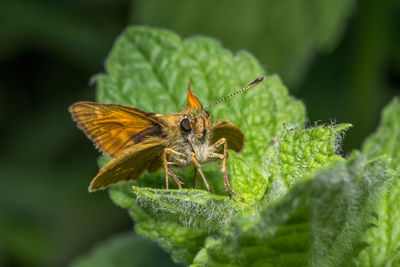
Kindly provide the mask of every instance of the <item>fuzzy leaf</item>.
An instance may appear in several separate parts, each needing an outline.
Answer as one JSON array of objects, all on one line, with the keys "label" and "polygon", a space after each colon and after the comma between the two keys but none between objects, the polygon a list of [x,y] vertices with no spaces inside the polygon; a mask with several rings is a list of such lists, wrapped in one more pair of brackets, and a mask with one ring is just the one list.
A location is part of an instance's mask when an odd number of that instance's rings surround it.
[{"label": "fuzzy leaf", "polygon": [[175,221],[182,225],[205,229],[214,232],[231,220],[231,217],[237,214],[233,204],[228,197],[214,195],[202,190],[165,190],[136,187],[134,185],[133,189],[136,195],[136,200],[141,208],[159,220],[168,221]]},{"label": "fuzzy leaf", "polygon": [[260,215],[251,217],[244,216],[236,218],[223,232],[221,237],[207,239],[205,248],[196,256],[193,266],[319,266],[341,266],[349,262],[364,244],[360,241],[363,233],[369,226],[369,222],[372,217],[373,205],[382,187],[390,177],[383,159],[368,162],[362,155],[355,155],[346,162],[337,162],[334,167],[315,173],[311,179],[296,183],[284,198],[274,204],[264,208]]},{"label": "fuzzy leaf", "polygon": [[400,103],[400,97],[395,97],[383,110],[381,120],[377,130],[374,134],[367,138],[363,145],[363,151],[368,157],[373,158],[378,157],[383,155],[387,155],[391,160],[390,166],[395,170],[400,171]]},{"label": "fuzzy leaf", "polygon": [[376,132],[366,140],[363,146],[363,152],[371,158],[383,155],[388,156],[391,160],[390,167],[394,169],[394,173],[397,177],[390,185],[385,193],[376,206],[375,211],[377,215],[377,219],[374,223],[377,227],[371,228],[367,234],[364,240],[368,243],[368,247],[361,252],[356,262],[358,266],[396,266],[400,265],[400,151],[399,147],[400,141],[400,99],[396,97],[388,106],[384,108],[380,124]]},{"label": "fuzzy leaf", "polygon": [[269,147],[265,157],[265,161],[260,167],[249,164],[242,155],[231,154],[230,162],[232,177],[232,184],[239,194],[244,197],[246,201],[240,204],[244,207],[246,214],[254,214],[261,203],[268,203],[279,198],[299,179],[308,173],[313,172],[327,166],[334,161],[343,160],[338,156],[342,135],[347,128],[351,126],[349,123],[335,126],[322,126],[304,129],[300,131],[285,128],[279,134],[270,141],[273,145]]},{"label": "fuzzy leaf", "polygon": [[147,237],[157,242],[166,250],[172,254],[172,258],[177,262],[183,262],[190,263],[196,254],[203,245],[205,239],[210,232],[200,227],[193,227],[180,224],[177,219],[173,220],[172,216],[168,216],[170,220],[166,220],[166,215],[163,219],[151,213],[155,210],[146,210],[146,206],[143,210],[139,202],[136,199],[136,194],[125,184],[121,183],[110,189],[110,196],[114,202],[124,208],[128,208],[131,216],[135,221],[135,231],[139,234]]}]

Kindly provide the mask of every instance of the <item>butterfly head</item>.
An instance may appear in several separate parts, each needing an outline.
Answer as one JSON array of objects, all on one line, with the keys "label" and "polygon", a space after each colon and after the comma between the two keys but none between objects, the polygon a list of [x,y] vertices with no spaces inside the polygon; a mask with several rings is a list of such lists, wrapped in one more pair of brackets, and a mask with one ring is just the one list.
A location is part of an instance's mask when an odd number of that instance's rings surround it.
[{"label": "butterfly head", "polygon": [[187,139],[198,140],[204,140],[210,128],[211,124],[211,117],[208,111],[205,110],[202,105],[198,98],[191,92],[190,87],[190,82],[189,80],[188,92],[187,105],[181,120],[179,123],[181,132],[189,138]]}]

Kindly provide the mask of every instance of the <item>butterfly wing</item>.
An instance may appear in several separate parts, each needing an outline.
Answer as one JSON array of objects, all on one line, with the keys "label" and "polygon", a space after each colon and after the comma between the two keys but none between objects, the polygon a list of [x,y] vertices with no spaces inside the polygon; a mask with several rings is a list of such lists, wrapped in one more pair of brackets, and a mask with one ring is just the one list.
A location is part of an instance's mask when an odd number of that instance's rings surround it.
[{"label": "butterfly wing", "polygon": [[143,172],[147,169],[154,171],[161,167],[163,150],[165,146],[162,141],[149,141],[143,143],[137,144],[127,150],[117,157],[108,162],[99,172],[92,181],[89,187],[90,192],[105,188],[120,181],[129,180],[137,180]]},{"label": "butterfly wing", "polygon": [[228,121],[220,120],[218,121],[217,121],[212,125],[210,133],[211,133],[210,142],[210,144],[213,144],[223,137],[226,138],[227,142],[228,148],[233,150],[237,152],[239,152],[243,149],[244,145],[244,135],[240,129],[236,126]]},{"label": "butterfly wing", "polygon": [[148,113],[132,107],[114,104],[102,104],[86,101],[81,101],[70,106],[69,110],[75,122],[96,145],[101,151],[113,157],[119,156],[122,152],[143,140],[146,136],[162,136],[162,127],[165,122],[161,119],[156,117],[154,113]]}]

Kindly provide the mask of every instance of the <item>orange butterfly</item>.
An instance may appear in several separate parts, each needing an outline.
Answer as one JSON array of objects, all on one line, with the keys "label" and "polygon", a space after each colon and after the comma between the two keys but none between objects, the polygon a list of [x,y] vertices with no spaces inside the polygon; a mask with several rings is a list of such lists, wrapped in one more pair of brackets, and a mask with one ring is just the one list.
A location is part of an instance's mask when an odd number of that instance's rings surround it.
[{"label": "orange butterfly", "polygon": [[195,183],[197,188],[197,169],[200,174],[209,192],[212,192],[199,164],[222,159],[222,169],[226,192],[230,197],[230,191],[239,198],[241,198],[230,185],[226,169],[227,152],[229,148],[239,153],[243,148],[244,142],[244,136],[241,130],[233,124],[227,121],[221,120],[212,123],[208,108],[223,101],[228,98],[244,91],[263,81],[264,77],[260,77],[240,90],[211,104],[204,108],[196,96],[191,93],[189,80],[187,106],[182,112],[168,115],[150,113],[131,107],[114,104],[102,104],[85,101],[75,103],[68,108],[73,119],[77,124],[102,152],[113,158],[100,170],[89,186],[89,191],[104,189],[113,184],[125,180],[137,180],[144,171],[154,172],[160,168],[164,167],[166,187],[168,190],[168,180],[170,175],[181,189],[182,183],[174,173],[170,170],[169,166],[181,167],[191,165],[195,165]]}]

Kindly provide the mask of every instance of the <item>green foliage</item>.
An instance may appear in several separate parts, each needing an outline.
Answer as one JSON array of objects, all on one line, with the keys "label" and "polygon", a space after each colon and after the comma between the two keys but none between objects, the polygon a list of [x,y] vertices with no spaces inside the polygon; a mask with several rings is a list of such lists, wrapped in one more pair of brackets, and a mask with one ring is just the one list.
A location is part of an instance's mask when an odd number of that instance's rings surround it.
[{"label": "green foliage", "polygon": [[[192,170],[182,170],[179,174],[185,183],[185,190],[164,189],[163,173],[150,174],[146,173],[137,181],[120,183],[110,188],[110,196],[117,205],[127,209],[134,220],[136,232],[155,241],[171,254],[175,262],[200,266],[307,266],[341,266],[350,263],[366,245],[362,238],[374,221],[374,208],[384,186],[398,174],[389,168],[386,157],[379,157],[383,149],[373,154],[367,145],[373,142],[384,148],[389,137],[371,139],[365,146],[364,152],[370,159],[357,152],[345,161],[339,154],[342,134],[351,124],[319,126],[304,129],[305,111],[303,104],[288,95],[287,90],[278,77],[268,75],[265,81],[243,94],[213,107],[210,111],[214,119],[221,118],[230,120],[242,129],[246,137],[245,150],[240,154],[230,152],[228,162],[230,180],[234,188],[245,199],[230,198],[224,195],[222,175],[217,164],[204,165],[206,175],[216,194],[211,194],[204,190],[194,190]],[[186,105],[185,90],[188,78],[192,77],[192,90],[199,98],[205,104],[228,94],[258,77],[265,74],[257,60],[244,50],[235,55],[221,47],[215,40],[203,37],[196,37],[183,40],[173,33],[164,30],[144,27],[130,27],[117,41],[106,63],[106,73],[93,77],[98,85],[98,101],[105,103],[120,103],[159,113],[174,113]],[[101,166],[108,162],[105,156],[98,161]],[[394,122],[388,122],[390,128]]]},{"label": "green foliage", "polygon": [[287,195],[278,202],[265,208],[257,215],[253,217],[236,217],[218,238],[208,238],[203,252],[196,257],[193,266],[216,266],[224,264],[231,266],[339,266],[350,261],[363,245],[360,241],[363,233],[370,226],[369,222],[372,218],[372,205],[385,182],[389,177],[386,171],[385,161],[381,159],[368,163],[363,156],[355,154],[348,161],[338,163],[333,167],[317,173],[308,179],[299,183],[289,191]]},{"label": "green foliage", "polygon": [[[163,218],[159,217],[154,213],[156,208],[161,211],[163,203],[169,201],[164,199],[157,199],[156,202],[149,207],[147,206],[141,207],[140,203],[136,201],[136,196],[126,184],[120,184],[113,187],[110,192],[111,197],[113,201],[122,207],[128,208],[132,217],[135,221],[135,231],[140,234],[156,241],[168,251],[170,251],[174,260],[178,262],[191,262],[194,257],[203,244],[205,239],[210,232],[200,227],[196,227],[186,226],[189,222],[185,221],[185,225],[178,222],[183,220],[173,214],[176,210],[169,209],[163,211],[164,215]],[[140,191],[148,194],[153,193],[154,200],[154,193],[158,190],[147,190],[145,188]],[[172,194],[170,200],[177,202],[173,195],[175,194],[179,195],[179,192],[175,192],[171,190]],[[204,199],[207,199],[203,191],[198,193],[203,195]],[[146,204],[151,200],[142,198]],[[159,196],[166,190],[160,190]],[[196,208],[201,209],[201,204]]]},{"label": "green foliage", "polygon": [[158,219],[162,221],[174,221],[182,225],[197,228],[203,228],[204,230],[215,231],[222,227],[231,220],[232,216],[236,215],[237,213],[232,202],[227,198],[211,194],[205,191],[193,190],[164,190],[136,187],[134,185],[133,189],[140,206],[148,213],[150,213]]},{"label": "green foliage", "polygon": [[400,170],[400,150],[398,149],[400,142],[400,100],[397,96],[383,110],[380,125],[377,131],[367,139],[363,145],[363,152],[371,158],[378,157],[382,155],[387,155],[391,160],[391,167],[396,170]]},{"label": "green foliage", "polygon": [[323,126],[305,129],[299,131],[292,129],[287,129],[284,125],[282,130],[268,142],[270,146],[263,157],[264,161],[260,166],[251,165],[247,162],[245,156],[232,153],[230,160],[232,179],[232,184],[239,194],[244,197],[246,201],[240,204],[246,209],[242,212],[249,214],[253,214],[260,204],[265,204],[277,199],[285,193],[290,186],[307,173],[315,171],[333,162],[342,159],[337,155],[341,138],[340,133],[351,125],[347,124],[335,126]]},{"label": "green foliage", "polygon": [[360,255],[356,261],[359,266],[396,266],[400,265],[400,177],[399,173],[400,169],[400,152],[399,148],[400,140],[400,102],[399,98],[395,98],[383,111],[380,125],[377,131],[367,139],[363,146],[363,152],[368,156],[372,158],[383,155],[385,155],[391,159],[390,166],[394,170],[393,172],[397,177],[390,185],[384,195],[378,203],[376,208],[377,218],[374,222],[376,226],[369,231],[366,235],[365,240],[369,245]]},{"label": "green foliage", "polygon": [[[243,51],[234,55],[211,38],[198,37],[182,40],[175,34],[169,31],[139,27],[130,27],[117,41],[106,63],[107,74],[95,76],[94,80],[98,83],[97,100],[104,103],[117,103],[131,105],[147,111],[162,113],[172,113],[178,111],[186,106],[186,90],[189,77],[192,77],[192,90],[199,98],[202,103],[206,104],[231,93],[264,74],[263,69],[255,58],[248,53]],[[265,81],[240,96],[213,107],[211,111],[214,118],[222,118],[232,121],[243,130],[246,137],[246,149],[242,152],[245,156],[259,162],[262,158],[267,148],[264,144],[265,140],[269,140],[281,130],[283,123],[292,128],[298,129],[303,126],[305,119],[305,111],[302,104],[287,95],[287,90],[277,76],[271,76]]]},{"label": "green foliage", "polygon": [[[114,205],[106,192],[87,194],[87,185],[97,172],[93,159],[98,153],[90,142],[71,120],[66,108],[75,101],[94,99],[95,91],[88,81],[88,76],[103,70],[104,59],[116,37],[126,25],[131,11],[131,22],[146,25],[156,25],[176,31],[183,37],[201,34],[219,39],[224,47],[232,51],[245,48],[255,56],[269,73],[276,71],[293,92],[297,87],[296,95],[307,103],[308,121],[329,122],[332,117],[339,122],[352,122],[355,126],[345,140],[345,155],[352,148],[360,147],[365,135],[374,129],[381,107],[393,95],[399,95],[400,54],[399,21],[400,1],[337,1],[333,0],[313,1],[240,1],[241,7],[237,1],[141,1],[24,1],[0,0],[1,35],[0,52],[2,70],[0,82],[0,114],[2,139],[0,169],[0,266],[65,266],[70,259],[100,239],[124,228],[129,230],[126,211]],[[207,177],[214,191],[223,194],[224,188],[218,164],[209,164]],[[142,177],[148,182],[142,186],[152,188],[162,187],[164,183],[160,175]],[[324,34],[327,38],[326,44],[316,43]],[[193,188],[193,181],[185,181],[185,188]],[[241,164],[250,171],[255,170],[251,164]],[[183,177],[192,179],[191,169]],[[258,177],[258,167],[253,177]],[[357,8],[350,8],[355,2]],[[232,168],[229,175],[232,181]]]},{"label": "green foliage", "polygon": [[[239,0],[223,1],[214,1],[210,0],[194,1],[174,0],[170,1],[154,0],[136,2],[132,11],[132,21],[136,24],[142,24],[166,27],[186,36],[191,36],[194,32],[210,36],[218,36],[225,46],[231,49],[237,50],[245,47],[259,58],[261,62],[267,63],[267,70],[281,74],[285,81],[292,85],[298,83],[304,74],[311,57],[317,52],[323,52],[328,51],[335,47],[342,34],[347,19],[352,12],[355,2],[351,0],[326,0],[322,1],[316,0],[310,1],[306,0],[290,1],[255,0],[245,3]],[[208,18],[222,18],[220,19],[206,19]]]}]

